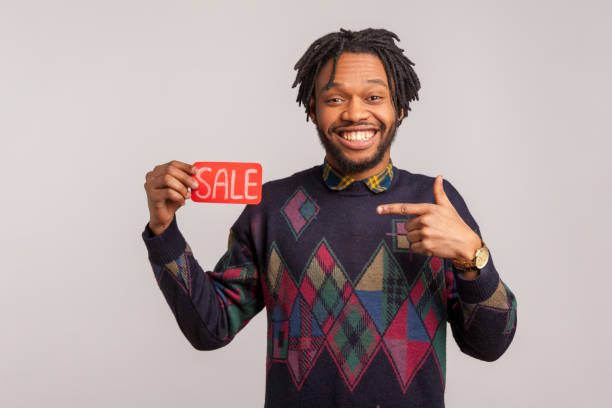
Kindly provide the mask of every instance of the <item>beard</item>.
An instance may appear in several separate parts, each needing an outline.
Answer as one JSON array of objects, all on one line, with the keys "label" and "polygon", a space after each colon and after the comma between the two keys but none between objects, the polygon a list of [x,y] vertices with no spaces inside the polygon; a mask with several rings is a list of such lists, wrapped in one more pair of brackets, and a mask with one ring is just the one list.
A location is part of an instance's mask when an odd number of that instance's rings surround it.
[{"label": "beard", "polygon": [[331,157],[338,169],[345,174],[349,174],[360,173],[371,169],[375,167],[381,162],[392,143],[396,134],[397,126],[395,121],[386,134],[384,125],[381,126],[380,131],[383,138],[380,142],[375,153],[371,157],[361,161],[354,161],[350,159],[343,153],[342,149],[331,142],[321,128],[316,124],[317,131],[320,141],[326,152]]}]

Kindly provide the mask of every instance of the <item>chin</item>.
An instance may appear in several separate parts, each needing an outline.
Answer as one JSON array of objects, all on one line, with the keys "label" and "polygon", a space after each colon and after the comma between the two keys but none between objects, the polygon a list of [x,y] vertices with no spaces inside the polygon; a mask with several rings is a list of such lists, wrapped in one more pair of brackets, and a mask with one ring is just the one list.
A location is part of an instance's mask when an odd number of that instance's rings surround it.
[{"label": "chin", "polygon": [[351,174],[364,172],[373,168],[380,164],[384,157],[384,151],[380,154],[375,155],[359,161],[355,160],[351,160],[344,156],[334,155],[332,152],[328,151],[330,155],[340,168],[339,168],[342,172]]},{"label": "chin", "polygon": [[369,153],[366,157],[352,158],[347,155],[342,147],[335,144],[329,139],[325,135],[317,126],[319,138],[327,154],[333,160],[340,171],[346,174],[350,174],[361,173],[369,170],[377,166],[383,160],[388,149],[395,136],[395,131],[388,135],[386,135],[386,139],[381,140],[374,146],[372,146],[373,152]]}]

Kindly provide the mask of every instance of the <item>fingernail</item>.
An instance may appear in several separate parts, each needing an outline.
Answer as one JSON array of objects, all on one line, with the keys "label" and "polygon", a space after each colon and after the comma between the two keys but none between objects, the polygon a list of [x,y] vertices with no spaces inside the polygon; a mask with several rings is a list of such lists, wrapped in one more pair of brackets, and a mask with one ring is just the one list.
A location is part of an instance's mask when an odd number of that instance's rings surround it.
[{"label": "fingernail", "polygon": [[192,173],[196,173],[198,169],[196,168],[198,167],[192,167]]},{"label": "fingernail", "polygon": [[380,214],[384,211],[384,207],[383,206],[379,206],[378,208],[377,206],[377,213]]},{"label": "fingernail", "polygon": [[192,184],[192,188],[198,189],[196,188],[198,188],[198,184],[197,182],[193,182]]}]

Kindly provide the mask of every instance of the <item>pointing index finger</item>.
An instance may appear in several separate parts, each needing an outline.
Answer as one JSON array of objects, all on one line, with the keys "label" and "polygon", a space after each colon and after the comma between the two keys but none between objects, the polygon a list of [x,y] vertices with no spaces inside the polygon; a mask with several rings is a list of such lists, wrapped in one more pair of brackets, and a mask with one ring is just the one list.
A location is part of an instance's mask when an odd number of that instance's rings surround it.
[{"label": "pointing index finger", "polygon": [[393,214],[408,215],[413,214],[418,215],[426,213],[430,208],[434,204],[426,203],[392,203],[388,204],[384,204],[377,207],[377,214]]}]

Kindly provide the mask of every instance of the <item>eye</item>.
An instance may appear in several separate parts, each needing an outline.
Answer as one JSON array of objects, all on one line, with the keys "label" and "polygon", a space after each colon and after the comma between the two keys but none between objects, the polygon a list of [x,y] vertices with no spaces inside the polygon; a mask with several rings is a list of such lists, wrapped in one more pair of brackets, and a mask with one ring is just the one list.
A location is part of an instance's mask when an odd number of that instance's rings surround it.
[{"label": "eye", "polygon": [[329,99],[325,102],[332,103],[337,103],[341,102],[341,99],[337,97]]},{"label": "eye", "polygon": [[382,98],[381,96],[375,95],[373,95],[367,98],[370,100],[373,101],[381,100]]}]

